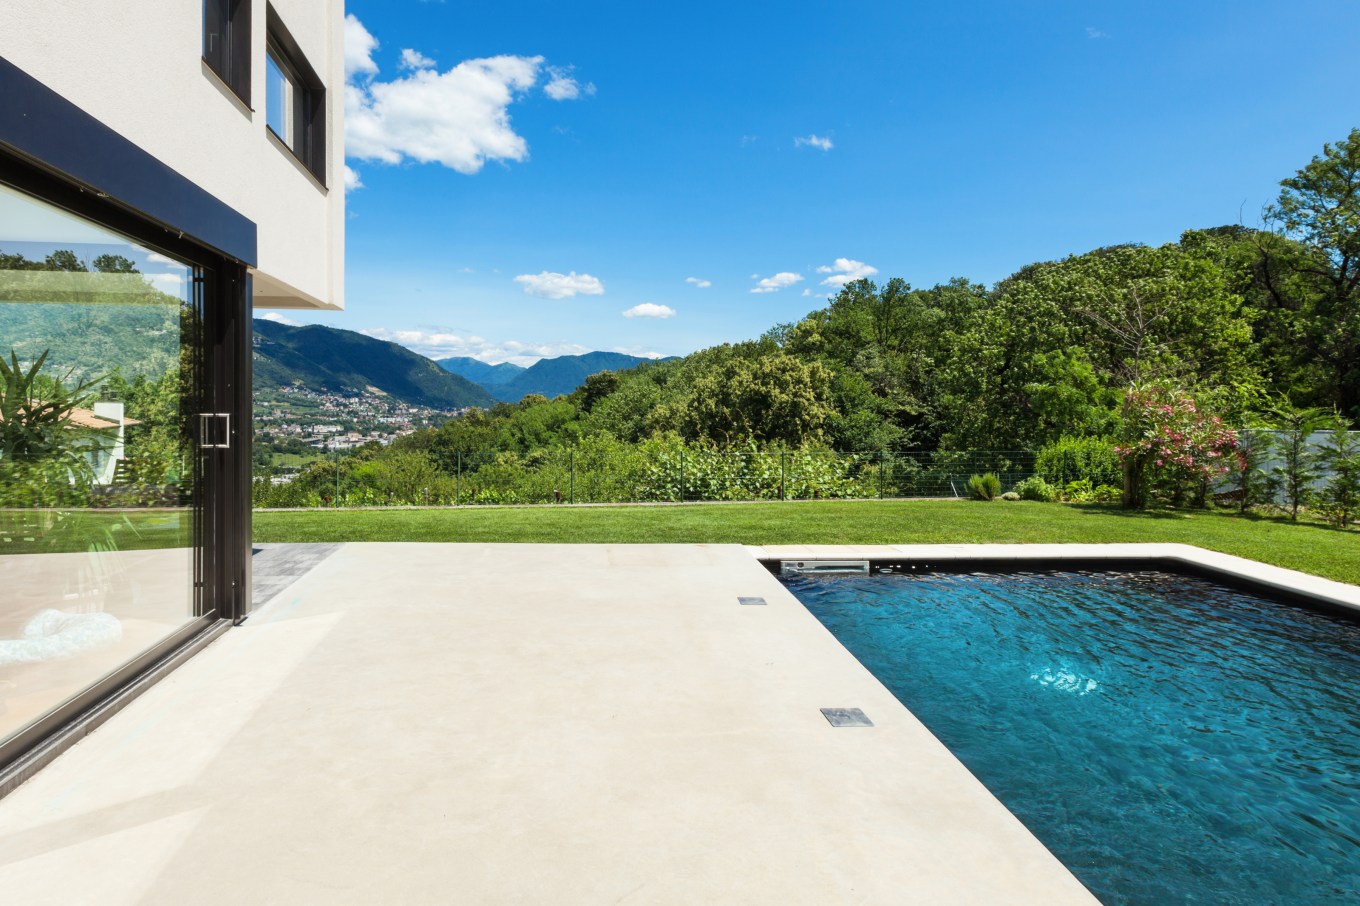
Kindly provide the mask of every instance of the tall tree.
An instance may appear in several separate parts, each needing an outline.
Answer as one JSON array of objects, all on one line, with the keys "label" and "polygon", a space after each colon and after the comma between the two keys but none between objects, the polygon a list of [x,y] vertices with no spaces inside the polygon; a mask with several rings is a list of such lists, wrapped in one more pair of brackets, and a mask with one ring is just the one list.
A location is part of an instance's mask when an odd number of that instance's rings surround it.
[{"label": "tall tree", "polygon": [[1266,218],[1280,233],[1301,243],[1309,253],[1289,263],[1289,268],[1304,279],[1311,293],[1298,304],[1310,314],[1300,338],[1308,353],[1324,363],[1331,381],[1331,402],[1350,420],[1360,420],[1360,127],[1339,143],[1323,145],[1323,153],[1282,183],[1282,190],[1276,204],[1267,209]]}]

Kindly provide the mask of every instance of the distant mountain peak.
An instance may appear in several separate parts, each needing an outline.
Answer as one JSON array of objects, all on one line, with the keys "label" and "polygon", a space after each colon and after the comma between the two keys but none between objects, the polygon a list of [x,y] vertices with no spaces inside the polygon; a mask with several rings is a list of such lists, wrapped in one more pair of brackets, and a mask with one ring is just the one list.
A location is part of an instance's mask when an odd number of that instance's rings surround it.
[{"label": "distant mountain peak", "polygon": [[580,354],[541,359],[526,369],[522,369],[508,380],[481,384],[501,401],[517,402],[528,394],[539,394],[549,398],[570,393],[582,385],[590,375],[603,371],[628,370],[653,360],[617,352],[594,351]]},{"label": "distant mountain peak", "polygon": [[345,392],[379,392],[408,404],[446,409],[493,405],[497,400],[481,386],[442,368],[429,359],[395,343],[376,339],[356,332],[320,325],[292,326],[257,318],[254,322],[255,386],[264,389],[287,385],[301,385],[310,389]]}]

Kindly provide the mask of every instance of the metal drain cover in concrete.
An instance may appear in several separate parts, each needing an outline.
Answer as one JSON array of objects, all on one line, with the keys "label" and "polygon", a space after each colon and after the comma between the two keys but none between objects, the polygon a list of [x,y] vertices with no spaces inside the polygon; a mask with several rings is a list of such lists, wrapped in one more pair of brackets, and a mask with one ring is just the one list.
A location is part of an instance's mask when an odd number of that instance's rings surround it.
[{"label": "metal drain cover in concrete", "polygon": [[740,605],[766,605],[766,600],[762,597],[755,597],[739,596],[738,601]]},{"label": "metal drain cover in concrete", "polygon": [[821,708],[821,712],[832,727],[873,727],[874,725],[860,708]]}]

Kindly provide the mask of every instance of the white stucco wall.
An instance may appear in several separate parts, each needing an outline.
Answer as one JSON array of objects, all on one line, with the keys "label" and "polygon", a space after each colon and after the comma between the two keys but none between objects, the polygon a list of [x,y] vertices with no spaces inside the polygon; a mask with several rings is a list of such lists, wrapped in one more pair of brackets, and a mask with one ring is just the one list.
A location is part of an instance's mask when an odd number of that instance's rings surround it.
[{"label": "white stucco wall", "polygon": [[272,0],[274,8],[326,86],[327,185],[322,187],[282,145],[265,132],[265,84],[266,0],[252,0],[251,98],[254,111],[247,109],[202,61],[202,0],[4,0],[0,5],[0,55],[258,224],[258,264],[254,279],[256,307],[343,308],[344,193],[343,180],[343,0]]}]

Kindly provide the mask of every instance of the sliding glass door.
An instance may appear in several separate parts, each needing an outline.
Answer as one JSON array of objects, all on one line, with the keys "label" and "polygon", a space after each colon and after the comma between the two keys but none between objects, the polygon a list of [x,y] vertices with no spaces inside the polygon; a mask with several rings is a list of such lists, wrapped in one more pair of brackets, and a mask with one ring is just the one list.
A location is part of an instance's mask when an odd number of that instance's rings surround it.
[{"label": "sliding glass door", "polygon": [[204,481],[216,444],[227,439],[225,425],[204,406],[203,294],[209,272],[0,183],[0,749],[45,723],[50,724],[82,699],[186,637],[214,616],[203,591]]}]

